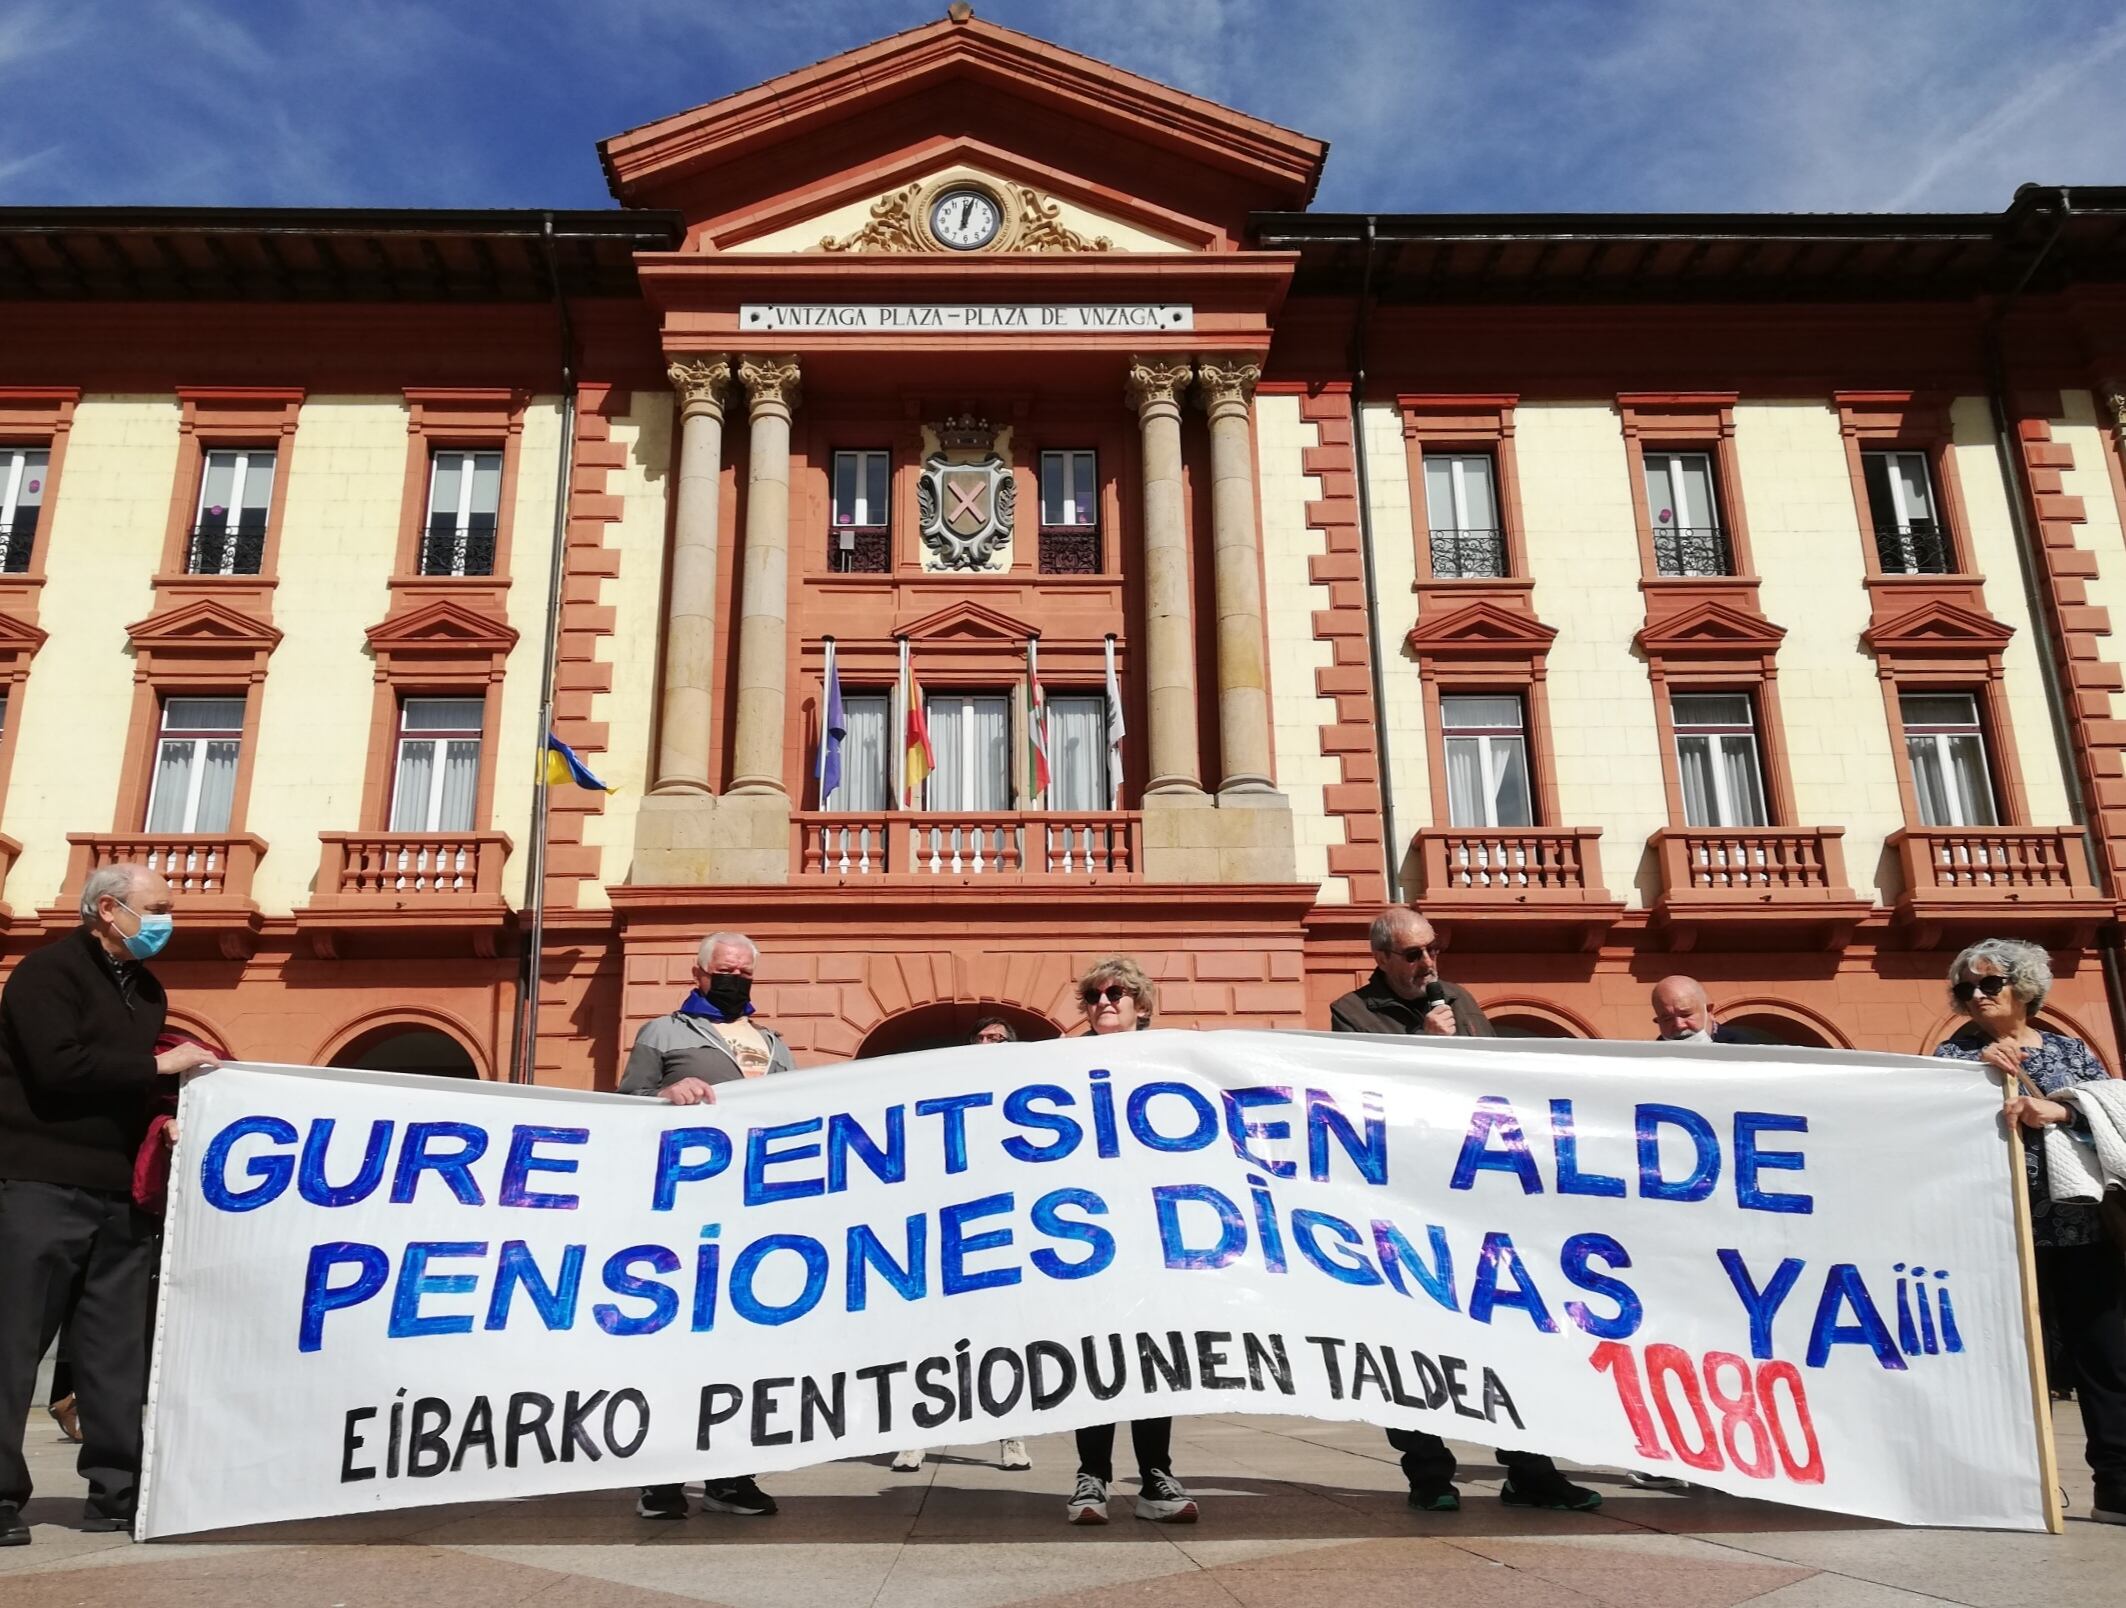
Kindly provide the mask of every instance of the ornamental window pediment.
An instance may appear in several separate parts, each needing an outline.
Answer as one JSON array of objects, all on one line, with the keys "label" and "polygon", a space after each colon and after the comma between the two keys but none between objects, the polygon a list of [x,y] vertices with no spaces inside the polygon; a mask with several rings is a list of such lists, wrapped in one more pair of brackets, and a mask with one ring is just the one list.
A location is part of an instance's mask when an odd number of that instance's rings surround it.
[{"label": "ornamental window pediment", "polygon": [[734,254],[811,253],[830,255],[904,254],[974,256],[1002,253],[1062,254],[1184,251],[1192,244],[1178,235],[1085,202],[1045,182],[1012,177],[978,166],[956,164],[916,177],[901,176],[883,184],[874,176],[831,205],[773,221],[759,233],[716,241],[717,250]]}]

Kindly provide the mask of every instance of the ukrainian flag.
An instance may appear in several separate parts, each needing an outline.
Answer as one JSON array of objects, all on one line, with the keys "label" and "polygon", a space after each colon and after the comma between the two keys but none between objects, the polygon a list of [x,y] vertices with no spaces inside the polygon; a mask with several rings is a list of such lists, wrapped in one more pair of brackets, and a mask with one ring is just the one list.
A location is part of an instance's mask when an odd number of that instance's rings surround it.
[{"label": "ukrainian flag", "polygon": [[606,792],[614,791],[594,775],[570,747],[549,732],[546,742],[545,765],[545,779],[549,786],[571,783],[590,790]]}]

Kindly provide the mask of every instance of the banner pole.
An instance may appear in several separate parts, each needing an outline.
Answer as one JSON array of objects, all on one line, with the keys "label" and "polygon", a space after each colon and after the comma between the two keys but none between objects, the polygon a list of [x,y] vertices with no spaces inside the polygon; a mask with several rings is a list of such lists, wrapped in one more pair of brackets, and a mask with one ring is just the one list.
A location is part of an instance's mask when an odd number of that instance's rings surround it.
[{"label": "banner pole", "polygon": [[[2035,1268],[2034,1236],[2024,1155],[2029,1138],[2019,1124],[2010,1123],[2006,1149],[2009,1161],[2023,1312],[2024,1341],[2028,1360],[2046,1530],[2055,1536],[2063,1532],[2064,1518]],[[2002,1077],[2003,1106],[2019,1092],[2014,1080]]]}]

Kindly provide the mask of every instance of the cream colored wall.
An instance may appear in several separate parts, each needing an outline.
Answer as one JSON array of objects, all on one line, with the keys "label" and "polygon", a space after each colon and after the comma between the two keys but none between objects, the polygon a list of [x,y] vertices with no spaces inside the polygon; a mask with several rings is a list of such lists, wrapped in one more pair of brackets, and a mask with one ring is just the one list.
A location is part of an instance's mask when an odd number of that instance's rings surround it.
[{"label": "cream colored wall", "polygon": [[627,447],[626,465],[609,476],[608,487],[622,499],[623,516],[607,537],[623,552],[619,575],[602,580],[599,605],[613,610],[613,633],[599,644],[598,658],[612,666],[611,692],[593,697],[593,718],[607,723],[609,746],[598,767],[600,777],[620,790],[607,796],[603,813],[586,819],[586,841],[601,848],[601,881],[581,884],[581,907],[608,908],[607,886],[625,882],[633,859],[636,820],[649,777],[652,722],[657,697],[667,498],[672,456],[672,397],[664,391],[636,391],[627,416],[614,422],[611,439]]},{"label": "cream colored wall", "polygon": [[1346,841],[1342,819],[1326,813],[1324,789],[1340,781],[1340,765],[1321,751],[1321,729],[1336,722],[1335,700],[1317,694],[1315,671],[1333,664],[1333,645],[1315,639],[1312,615],[1331,606],[1329,585],[1312,581],[1308,560],[1326,551],[1326,535],[1307,526],[1307,508],[1321,494],[1321,477],[1303,473],[1304,451],[1319,445],[1319,427],[1302,420],[1298,395],[1259,395],[1254,408],[1277,785],[1291,802],[1299,880],[1319,883],[1322,903],[1349,903],[1349,879],[1328,876],[1328,847]]},{"label": "cream colored wall", "polygon": [[[2126,562],[2126,536],[2106,460],[2107,449],[2095,399],[2087,390],[2062,392],[2062,409],[2052,428],[2053,441],[2072,448],[2075,467],[2062,473],[2062,494],[2082,499],[2086,521],[2076,530],[2076,546],[2097,558],[2098,574],[2085,582],[2088,605],[2109,611],[2111,633],[2099,650],[2110,665],[2126,664]],[[2049,737],[2039,726],[2024,734],[2020,710],[2016,716],[2027,772],[2035,768],[2038,759],[2034,744]],[[2068,820],[2064,796],[2054,813],[2034,813],[2034,819],[2044,825]],[[2126,712],[2126,696],[2115,693],[2110,698],[2113,719]],[[2057,746],[2047,741],[2044,752],[2049,756]],[[2050,764],[2047,774],[2056,773],[2057,764]]]},{"label": "cream colored wall", "polygon": [[[862,228],[870,220],[870,210],[875,201],[906,187],[899,185],[726,248],[734,254],[817,252],[824,238],[840,239]],[[1188,250],[1187,245],[1034,188],[1044,200],[1056,202],[1058,223],[1089,238],[1107,237],[1116,251],[1166,253]],[[1009,196],[1014,196],[1014,182],[965,165],[954,165],[925,176],[924,183],[962,178],[982,179]]]},{"label": "cream colored wall", "polygon": [[1413,874],[1405,878],[1406,890],[1415,896],[1414,866],[1408,866],[1408,845],[1414,832],[1430,824],[1429,763],[1421,682],[1404,640],[1415,622],[1416,551],[1412,499],[1400,413],[1393,404],[1372,404],[1363,409],[1378,610],[1374,622],[1376,662],[1382,666],[1383,705],[1379,714],[1388,738],[1389,764],[1387,776],[1400,860]]},{"label": "cream colored wall", "polygon": [[520,445],[515,507],[511,536],[511,578],[506,613],[519,638],[506,663],[499,733],[487,746],[496,770],[490,826],[509,835],[513,843],[503,878],[504,896],[512,906],[523,907],[531,839],[530,815],[534,789],[534,766],[543,748],[538,706],[549,607],[556,486],[562,442],[560,399],[538,396],[527,405]]},{"label": "cream colored wall", "polygon": [[1742,495],[1765,615],[1787,631],[1777,658],[1782,730],[1792,778],[1795,826],[1844,826],[1842,848],[1849,884],[1862,897],[1880,897],[1884,838],[1904,825],[1895,757],[1874,659],[1859,639],[1871,621],[1865,555],[1857,523],[1851,478],[1837,414],[1826,401],[1738,405],[1734,412]]},{"label": "cream colored wall", "polygon": [[179,444],[180,408],[173,397],[84,396],[77,406],[49,524],[38,538],[45,544],[47,580],[39,603],[41,624],[49,634],[7,716],[18,723],[14,759],[0,825],[23,845],[5,888],[6,901],[18,913],[53,904],[66,896],[67,833],[112,831],[133,695],[133,663],[124,628],[153,611],[151,579],[160,565]]},{"label": "cream colored wall", "polygon": [[[2006,487],[2002,477],[1990,405],[1984,397],[1959,398],[1952,407],[1954,453],[1972,544],[1972,566],[1986,577],[1985,596],[1989,611],[2015,632],[2003,656],[2004,686],[2032,823],[2042,825],[2066,824],[2071,818],[2067,788],[2053,731],[2026,588],[2023,581]],[[2096,603],[2101,581],[2090,582],[2090,597]],[[2093,545],[2086,531],[2078,544]],[[2113,583],[2117,584],[2119,565],[2113,564]]]}]

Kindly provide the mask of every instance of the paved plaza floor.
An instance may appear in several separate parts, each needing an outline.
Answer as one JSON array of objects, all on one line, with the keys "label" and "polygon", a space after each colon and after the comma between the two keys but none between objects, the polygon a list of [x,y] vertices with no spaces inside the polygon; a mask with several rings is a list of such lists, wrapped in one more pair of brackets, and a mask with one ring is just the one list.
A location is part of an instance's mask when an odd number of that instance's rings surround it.
[{"label": "paved plaza floor", "polygon": [[1032,1472],[998,1471],[993,1442],[935,1453],[920,1474],[894,1474],[879,1457],[766,1478],[783,1512],[760,1520],[697,1513],[680,1523],[637,1520],[631,1491],[423,1509],[281,1525],[145,1545],[77,1530],[82,1498],[72,1453],[40,1411],[30,1427],[35,1544],[0,1552],[0,1608],[198,1608],[256,1604],[282,1608],[682,1608],[982,1608],[1013,1603],[1078,1608],[1388,1608],[1425,1602],[1469,1608],[1568,1603],[1618,1608],[1891,1608],[1952,1602],[1982,1608],[2117,1608],[2126,1603],[2126,1530],[2085,1522],[2091,1492],[2072,1406],[2057,1413],[2071,1520],[2063,1536],[1907,1529],[1706,1493],[1676,1496],[1636,1491],[1610,1470],[1580,1474],[1606,1496],[1599,1514],[1506,1511],[1495,1498],[1501,1472],[1488,1451],[1465,1446],[1462,1513],[1420,1516],[1405,1507],[1400,1472],[1377,1430],[1288,1418],[1200,1417],[1176,1422],[1176,1470],[1204,1504],[1200,1524],[1158,1527],[1129,1517],[1133,1480],[1119,1486],[1107,1529],[1071,1529],[1062,1520],[1073,1461],[1068,1436],[1031,1440]]}]

